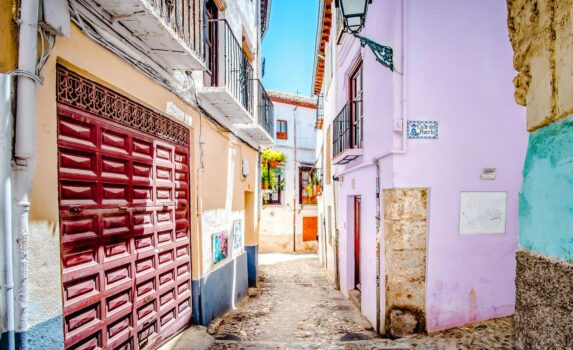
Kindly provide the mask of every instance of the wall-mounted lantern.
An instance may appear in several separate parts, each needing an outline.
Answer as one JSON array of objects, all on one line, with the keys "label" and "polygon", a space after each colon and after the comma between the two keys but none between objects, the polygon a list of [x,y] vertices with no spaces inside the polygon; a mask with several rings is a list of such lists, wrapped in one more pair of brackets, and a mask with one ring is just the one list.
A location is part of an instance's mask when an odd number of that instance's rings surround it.
[{"label": "wall-mounted lantern", "polygon": [[371,0],[336,0],[336,7],[340,8],[344,21],[344,27],[347,32],[353,34],[358,34],[364,26],[368,7],[368,4],[371,3]]},{"label": "wall-mounted lantern", "polygon": [[393,51],[391,47],[379,44],[365,37],[359,35],[365,24],[368,6],[373,0],[335,0],[335,6],[341,11],[344,22],[344,32],[351,34],[359,39],[362,47],[368,46],[374,54],[378,62],[387,67],[392,71],[394,71],[393,58]]}]

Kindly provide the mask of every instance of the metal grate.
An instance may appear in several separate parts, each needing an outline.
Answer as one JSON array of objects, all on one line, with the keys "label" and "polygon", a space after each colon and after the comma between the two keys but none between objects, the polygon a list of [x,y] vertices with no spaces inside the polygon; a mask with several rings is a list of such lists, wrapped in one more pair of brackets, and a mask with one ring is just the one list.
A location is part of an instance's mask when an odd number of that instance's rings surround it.
[{"label": "metal grate", "polygon": [[203,42],[201,35],[201,0],[148,0],[151,5],[165,22],[191,49],[200,54],[203,52],[202,47]]},{"label": "metal grate", "polygon": [[[219,77],[213,85],[219,87],[225,86],[229,91],[251,115],[253,114],[254,94],[254,70],[247,56],[243,50],[241,43],[235,36],[227,21],[223,19],[216,19],[214,20],[209,20],[207,25],[213,27],[209,31],[217,33],[217,57],[216,68],[220,74],[214,74]],[[207,62],[213,58],[209,57],[204,57]]]},{"label": "metal grate", "polygon": [[269,136],[274,137],[274,106],[272,102],[260,80],[257,79],[258,85],[258,122],[261,127],[267,132]]},{"label": "metal grate", "polygon": [[168,118],[125,97],[116,92],[83,77],[61,66],[57,66],[57,101],[61,103],[96,115],[115,122],[181,145],[189,146],[189,129],[182,125],[173,121]]}]

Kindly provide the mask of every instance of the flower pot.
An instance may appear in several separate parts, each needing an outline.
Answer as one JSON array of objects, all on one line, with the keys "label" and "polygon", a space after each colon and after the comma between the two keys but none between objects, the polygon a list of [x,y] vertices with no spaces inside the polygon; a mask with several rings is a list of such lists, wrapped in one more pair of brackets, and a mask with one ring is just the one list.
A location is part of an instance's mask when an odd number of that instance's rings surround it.
[{"label": "flower pot", "polygon": [[262,189],[266,190],[267,188],[268,190],[268,183],[264,182],[262,184]]}]

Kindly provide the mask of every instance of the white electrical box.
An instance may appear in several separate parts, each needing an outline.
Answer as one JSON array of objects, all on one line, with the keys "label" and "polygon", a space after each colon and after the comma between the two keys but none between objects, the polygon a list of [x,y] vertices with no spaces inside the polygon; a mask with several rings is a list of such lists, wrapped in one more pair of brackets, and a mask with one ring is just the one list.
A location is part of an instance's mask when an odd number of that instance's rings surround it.
[{"label": "white electrical box", "polygon": [[245,177],[249,176],[249,170],[250,172],[249,166],[249,162],[248,158],[244,158],[242,161],[242,173],[243,177]]}]

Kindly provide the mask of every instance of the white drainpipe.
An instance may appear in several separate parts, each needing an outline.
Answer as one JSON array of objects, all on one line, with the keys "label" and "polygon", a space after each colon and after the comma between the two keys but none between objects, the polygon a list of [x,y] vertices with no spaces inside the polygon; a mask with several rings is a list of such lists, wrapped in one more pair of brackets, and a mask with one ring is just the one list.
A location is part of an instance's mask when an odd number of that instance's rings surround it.
[{"label": "white drainpipe", "polygon": [[14,251],[16,278],[15,290],[18,294],[16,299],[15,331],[21,332],[22,338],[19,349],[26,349],[27,313],[28,302],[27,297],[28,259],[27,255],[29,227],[29,194],[34,170],[36,141],[35,135],[36,123],[36,78],[38,23],[39,0],[22,0],[19,36],[17,106],[15,133],[15,148],[13,173],[14,177],[13,208]]},{"label": "white drainpipe", "polygon": [[2,332],[6,332],[5,336],[7,339],[2,342],[8,349],[14,349],[15,345],[14,323],[13,260],[12,217],[11,171],[12,149],[13,115],[12,114],[14,101],[13,98],[13,77],[7,74],[0,74],[0,151],[0,185],[0,249],[2,253],[2,274],[0,277],[0,288],[2,292],[2,310],[0,317],[3,322],[0,328]]}]

